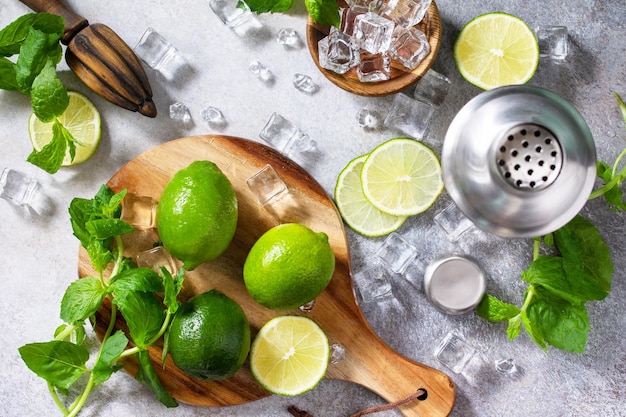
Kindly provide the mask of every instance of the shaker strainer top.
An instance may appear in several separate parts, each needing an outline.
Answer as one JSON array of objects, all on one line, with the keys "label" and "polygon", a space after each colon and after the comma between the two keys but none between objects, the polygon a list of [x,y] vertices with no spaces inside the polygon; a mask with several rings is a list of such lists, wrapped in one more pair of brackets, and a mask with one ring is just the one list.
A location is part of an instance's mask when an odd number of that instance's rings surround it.
[{"label": "shaker strainer top", "polygon": [[507,182],[519,189],[533,191],[540,190],[552,184],[560,173],[563,162],[563,154],[558,139],[547,128],[533,124],[523,124],[514,127],[505,133],[499,141],[497,146],[496,161],[500,173]]},{"label": "shaker strainer top", "polygon": [[571,104],[552,92],[538,87],[516,85],[497,88],[480,94],[468,102],[454,118],[447,131],[442,150],[443,177],[447,192],[462,212],[480,228],[504,237],[537,237],[551,232],[565,225],[582,209],[593,187],[596,175],[596,152],[591,132],[582,117]]}]

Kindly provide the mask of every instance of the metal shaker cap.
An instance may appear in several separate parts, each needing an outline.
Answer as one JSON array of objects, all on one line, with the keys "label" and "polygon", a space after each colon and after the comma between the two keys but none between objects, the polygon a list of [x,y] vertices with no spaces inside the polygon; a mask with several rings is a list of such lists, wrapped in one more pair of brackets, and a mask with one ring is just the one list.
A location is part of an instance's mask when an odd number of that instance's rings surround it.
[{"label": "metal shaker cap", "polygon": [[489,232],[506,237],[535,237],[552,232],[566,224],[582,209],[592,190],[596,176],[596,149],[590,130],[582,117],[571,104],[552,92],[538,87],[516,85],[497,88],[482,93],[472,99],[459,111],[448,128],[442,150],[443,177],[446,189],[460,210],[479,227]]},{"label": "metal shaker cap", "polygon": [[459,255],[439,257],[426,268],[424,279],[424,288],[427,298],[436,308],[445,313],[452,314],[461,314],[474,310],[483,298],[486,288],[486,281],[484,272],[475,262],[467,257]]}]

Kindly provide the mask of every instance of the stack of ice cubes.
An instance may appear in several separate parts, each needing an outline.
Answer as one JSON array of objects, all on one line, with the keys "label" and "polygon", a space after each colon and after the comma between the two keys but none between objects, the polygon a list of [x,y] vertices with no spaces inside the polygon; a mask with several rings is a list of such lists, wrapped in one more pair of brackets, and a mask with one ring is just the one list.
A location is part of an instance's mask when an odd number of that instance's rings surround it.
[{"label": "stack of ice cubes", "polygon": [[432,0],[348,0],[348,7],[340,9],[340,28],[331,27],[329,35],[318,42],[319,63],[324,68],[342,75],[354,67],[361,82],[376,82],[390,79],[392,59],[397,61],[408,70],[414,70],[431,51],[426,35],[414,26],[422,21]]}]

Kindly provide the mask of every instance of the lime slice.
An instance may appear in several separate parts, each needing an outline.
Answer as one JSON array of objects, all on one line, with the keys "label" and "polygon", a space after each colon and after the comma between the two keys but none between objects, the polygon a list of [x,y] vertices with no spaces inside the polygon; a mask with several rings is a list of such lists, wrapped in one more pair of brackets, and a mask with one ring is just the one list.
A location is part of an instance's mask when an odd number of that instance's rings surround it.
[{"label": "lime slice", "polygon": [[[91,158],[97,149],[100,141],[101,133],[101,119],[98,111],[92,102],[86,97],[80,93],[69,91],[69,104],[64,113],[58,117],[59,122],[71,133],[77,142],[74,160],[71,160],[68,150],[62,164],[64,166],[70,166],[79,164],[84,162]],[[45,123],[39,120],[33,112],[29,119],[29,133],[32,144],[35,150],[39,151],[52,140],[52,129],[54,122]]]},{"label": "lime slice", "polygon": [[429,147],[418,141],[408,138],[394,138],[380,145],[371,152],[365,161],[361,173],[361,181],[365,197],[377,208],[386,213],[397,216],[409,216],[423,212],[433,204],[442,191],[444,186],[442,178],[441,166],[437,157]]},{"label": "lime slice", "polygon": [[328,339],[323,330],[311,319],[301,316],[278,316],[266,323],[259,331],[252,344],[250,354],[250,365],[253,375],[264,388],[275,394],[286,396],[298,395],[313,389],[325,375],[329,363],[330,351]]},{"label": "lime slice", "polygon": [[368,155],[362,155],[349,162],[339,175],[336,184],[334,192],[335,201],[339,211],[345,223],[355,231],[365,236],[372,237],[382,236],[390,233],[396,230],[403,224],[407,217],[390,215],[381,211],[371,204],[364,195],[361,183],[361,170]]},{"label": "lime slice", "polygon": [[476,86],[486,90],[501,86],[526,83],[535,73],[539,60],[539,49],[537,40],[533,32],[525,22],[516,16],[500,12],[494,12],[481,15],[468,22],[462,29],[455,43],[453,53],[458,70],[465,79]]}]

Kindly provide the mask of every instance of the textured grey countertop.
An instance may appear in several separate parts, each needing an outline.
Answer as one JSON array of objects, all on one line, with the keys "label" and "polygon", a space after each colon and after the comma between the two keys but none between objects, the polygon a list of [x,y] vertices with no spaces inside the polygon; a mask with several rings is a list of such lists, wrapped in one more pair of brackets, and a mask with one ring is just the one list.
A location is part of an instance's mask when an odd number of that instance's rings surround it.
[{"label": "textured grey countertop", "polygon": [[[167,82],[149,70],[159,114],[154,120],[115,107],[88,90],[62,63],[62,78],[68,87],[90,96],[102,114],[103,130],[101,146],[91,161],[51,176],[24,161],[31,150],[26,123],[31,112],[28,98],[17,93],[0,91],[1,168],[10,167],[37,179],[53,203],[54,212],[45,216],[31,216],[0,199],[0,251],[3,267],[0,289],[0,365],[4,376],[0,382],[0,416],[60,415],[48,393],[45,383],[29,371],[20,360],[17,349],[25,343],[48,340],[59,323],[59,304],[66,286],[76,278],[78,243],[72,235],[66,209],[74,196],[89,197],[125,163],[142,152],[172,139],[195,134],[218,133],[259,140],[258,134],[274,111],[286,117],[317,141],[324,157],[309,173],[331,194],[339,171],[349,161],[399,133],[388,129],[366,131],[358,126],[354,115],[365,105],[385,115],[394,97],[370,98],[352,95],[329,83],[316,68],[306,47],[287,50],[273,39],[280,28],[291,27],[305,40],[306,15],[301,1],[288,14],[260,15],[267,36],[244,40],[220,22],[209,7],[208,1],[116,0],[105,2],[68,0],[67,4],[90,21],[106,23],[133,47],[147,27],[152,27],[186,55],[195,71],[176,82]],[[585,354],[573,354],[551,349],[547,354],[535,347],[525,333],[511,343],[502,325],[487,323],[473,314],[450,316],[437,312],[424,298],[419,277],[392,277],[394,299],[361,305],[374,330],[395,350],[412,359],[448,373],[457,385],[457,399],[451,416],[548,416],[626,416],[624,397],[626,390],[626,334],[625,215],[609,211],[602,201],[592,201],[581,213],[595,222],[611,249],[615,268],[612,293],[605,300],[588,304],[591,331]],[[453,85],[443,105],[435,112],[426,141],[438,154],[448,125],[464,103],[481,92],[461,78],[452,60],[452,45],[462,25],[475,16],[489,11],[505,11],[523,18],[530,26],[565,25],[570,29],[570,55],[560,65],[543,59],[530,84],[548,88],[571,102],[587,121],[595,140],[599,159],[612,163],[625,145],[626,133],[613,92],[626,96],[626,4],[624,0],[462,1],[438,0],[443,29],[441,48],[432,68],[449,77]],[[226,416],[243,415],[286,416],[289,403],[320,416],[345,416],[383,400],[356,384],[324,380],[315,390],[296,398],[269,397],[249,404],[220,408],[204,408],[182,405],[175,409],[164,409],[143,386],[122,371],[92,393],[83,415],[104,416]],[[525,288],[519,276],[532,259],[532,241],[525,239],[502,239],[474,229],[453,244],[433,222],[433,216],[451,202],[445,191],[433,208],[421,215],[410,218],[397,232],[417,248],[420,262],[426,263],[445,252],[472,254],[487,271],[487,290],[519,305]],[[436,360],[434,352],[439,342],[451,331],[475,348],[485,367],[475,372],[455,373]],[[364,238],[347,229],[354,272],[366,268],[376,260],[373,255],[384,240]],[[168,106],[179,100],[191,109],[194,125],[185,129],[168,118]],[[29,10],[16,0],[0,0],[0,23],[2,27]],[[311,97],[295,90],[291,84],[295,72],[310,75],[322,88]],[[219,107],[229,123],[218,131],[205,123],[199,114],[208,105]],[[275,75],[275,84],[267,87],[247,70],[252,59],[265,63]],[[514,378],[494,372],[494,360],[512,358],[520,371]],[[396,410],[377,415],[400,415]]]}]

